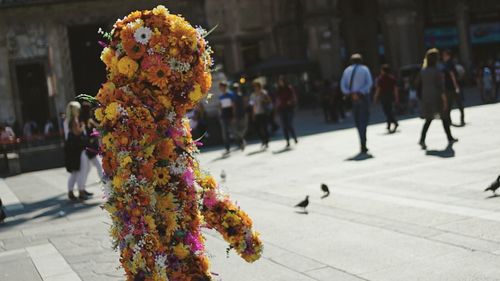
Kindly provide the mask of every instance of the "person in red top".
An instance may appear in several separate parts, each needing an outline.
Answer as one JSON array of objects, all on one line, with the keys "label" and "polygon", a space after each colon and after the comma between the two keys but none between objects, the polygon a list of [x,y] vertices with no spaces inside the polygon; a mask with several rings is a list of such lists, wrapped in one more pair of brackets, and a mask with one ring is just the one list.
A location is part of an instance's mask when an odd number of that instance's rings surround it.
[{"label": "person in red top", "polygon": [[[388,64],[384,64],[381,68],[381,72],[378,78],[376,83],[375,102],[380,101],[384,113],[386,117],[387,123],[387,129],[390,133],[394,133],[399,126],[398,122],[395,117],[393,111],[393,103],[399,104],[399,95],[396,78],[391,74],[390,68]],[[391,131],[391,125],[394,124],[394,127]]]},{"label": "person in red top", "polygon": [[287,143],[286,147],[289,148],[290,146],[290,134],[297,145],[298,141],[293,124],[293,120],[294,112],[297,101],[296,95],[294,90],[292,86],[288,84],[283,76],[280,76],[278,80],[278,87],[276,93],[276,106],[281,120],[284,136]]}]

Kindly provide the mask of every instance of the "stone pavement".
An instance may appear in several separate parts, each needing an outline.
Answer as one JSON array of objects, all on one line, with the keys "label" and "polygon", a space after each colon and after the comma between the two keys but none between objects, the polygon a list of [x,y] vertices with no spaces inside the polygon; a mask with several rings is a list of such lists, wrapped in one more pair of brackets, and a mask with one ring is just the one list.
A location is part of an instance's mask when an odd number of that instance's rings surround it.
[{"label": "stone pavement", "polygon": [[[427,142],[429,151],[423,151],[416,145],[422,123],[420,119],[410,118],[401,122],[400,131],[391,135],[386,135],[384,123],[369,126],[368,142],[373,158],[362,160],[349,160],[358,150],[357,132],[346,124],[334,125],[321,124],[319,111],[306,120],[298,121],[302,136],[298,145],[289,150],[283,150],[283,140],[272,141],[269,151],[261,152],[258,144],[249,145],[245,152],[234,151],[229,157],[221,157],[221,150],[209,150],[200,155],[201,164],[218,176],[224,169],[228,180],[221,185],[252,217],[264,240],[265,248],[263,259],[253,264],[246,264],[232,252],[226,257],[226,245],[216,232],[206,231],[208,253],[212,260],[212,271],[219,275],[216,279],[245,281],[294,280],[398,281],[407,280],[443,281],[500,280],[500,197],[495,198],[481,191],[500,173],[500,104],[467,108],[467,126],[451,130],[460,141],[446,150],[446,139],[439,120],[431,125]],[[111,250],[107,232],[109,221],[105,212],[99,208],[100,196],[84,203],[72,204],[65,199],[66,173],[64,169],[54,169],[15,176],[0,180],[0,197],[6,196],[10,217],[0,228],[0,281],[73,280],[77,281],[124,280],[122,270],[118,268],[118,255]],[[311,196],[307,216],[292,207],[306,196]],[[329,185],[332,193],[328,198],[321,199],[320,184],[324,182]],[[100,194],[99,185],[93,184],[89,189]],[[95,171],[92,171],[91,183],[96,181]]]}]

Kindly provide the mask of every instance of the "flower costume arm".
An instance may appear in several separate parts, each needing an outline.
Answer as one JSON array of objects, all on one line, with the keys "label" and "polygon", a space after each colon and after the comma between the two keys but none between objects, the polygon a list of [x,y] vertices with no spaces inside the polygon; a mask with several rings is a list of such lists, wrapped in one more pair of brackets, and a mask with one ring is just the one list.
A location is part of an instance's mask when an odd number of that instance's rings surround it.
[{"label": "flower costume arm", "polygon": [[252,221],[250,217],[230,200],[229,196],[221,193],[215,180],[212,176],[206,175],[197,181],[202,188],[202,203],[201,212],[208,227],[217,230],[236,252],[247,262],[253,262],[259,259],[261,256],[263,248],[262,242],[259,237],[259,233],[252,230]]}]

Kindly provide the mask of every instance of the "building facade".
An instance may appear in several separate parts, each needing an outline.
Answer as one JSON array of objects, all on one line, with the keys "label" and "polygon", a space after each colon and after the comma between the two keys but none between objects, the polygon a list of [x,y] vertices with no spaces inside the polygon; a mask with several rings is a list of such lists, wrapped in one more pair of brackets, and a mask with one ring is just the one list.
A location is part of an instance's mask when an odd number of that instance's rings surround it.
[{"label": "building facade", "polygon": [[362,53],[367,64],[375,70],[383,63],[389,63],[396,69],[405,65],[419,63],[426,49],[432,47],[446,48],[454,51],[461,62],[469,68],[488,57],[496,56],[500,41],[500,1],[488,0],[318,0],[205,0],[208,25],[220,24],[211,40],[216,47],[218,61],[223,61],[228,73],[241,73],[253,65],[270,61],[277,57],[289,59],[303,59],[313,62],[319,67],[322,78],[338,78],[350,54],[354,52]]},{"label": "building facade", "polygon": [[[97,32],[99,28],[110,30],[116,19],[123,17],[131,11],[150,8],[166,1],[105,0],[0,0],[0,122],[6,122],[21,131],[22,125],[29,121],[35,121],[40,129],[47,120],[55,120],[60,112],[64,112],[66,104],[78,94],[82,93],[95,94],[106,77],[104,64],[99,59],[102,48],[98,41],[103,39]],[[168,6],[172,13],[181,13],[195,24],[205,25],[204,8],[203,1],[190,0],[188,1],[170,1]]]},{"label": "building facade", "polygon": [[[500,48],[500,1],[488,0],[203,0],[168,1],[168,8],[175,13],[181,13],[193,23],[209,28],[218,26],[209,38],[215,52],[215,60],[229,77],[236,78],[248,72],[258,75],[262,71],[280,72],[310,70],[317,78],[338,79],[351,53],[358,52],[363,54],[366,62],[374,72],[383,63],[389,63],[396,69],[402,66],[419,63],[426,49],[433,46],[452,49],[464,65],[470,68],[496,54]],[[15,123],[18,128],[31,119],[42,125],[47,119],[55,118],[76,94],[85,93],[94,94],[105,78],[104,67],[99,60],[100,50],[98,28],[109,29],[115,20],[133,10],[149,8],[165,1],[107,0],[0,0],[0,122]]]}]

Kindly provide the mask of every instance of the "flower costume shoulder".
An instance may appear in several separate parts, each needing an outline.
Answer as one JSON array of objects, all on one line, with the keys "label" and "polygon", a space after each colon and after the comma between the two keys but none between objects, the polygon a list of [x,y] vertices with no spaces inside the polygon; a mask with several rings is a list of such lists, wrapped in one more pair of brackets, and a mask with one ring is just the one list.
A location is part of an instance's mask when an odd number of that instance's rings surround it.
[{"label": "flower costume shoulder", "polygon": [[198,152],[197,143],[192,140],[189,124],[183,116],[206,95],[211,85],[210,69],[212,65],[211,50],[205,39],[207,32],[200,28],[194,28],[181,16],[170,14],[165,7],[159,6],[151,10],[133,12],[125,18],[117,21],[110,33],[101,32],[109,40],[100,57],[107,67],[108,81],[103,84],[96,97],[99,105],[95,112],[101,131],[101,150],[104,170],[110,180],[105,187],[107,201],[104,207],[110,213],[113,223],[110,231],[116,247],[120,250],[120,261],[129,280],[195,281],[212,280],[200,227],[205,226],[217,230],[235,251],[246,261],[253,262],[261,257],[262,244],[258,234],[252,230],[252,220],[225,195],[220,192],[214,178],[201,170],[194,155]]}]

